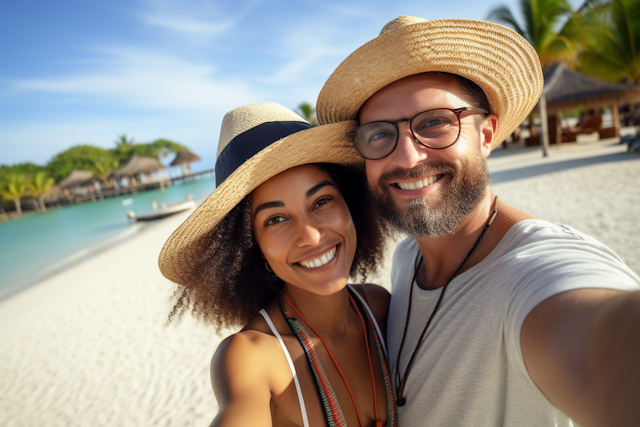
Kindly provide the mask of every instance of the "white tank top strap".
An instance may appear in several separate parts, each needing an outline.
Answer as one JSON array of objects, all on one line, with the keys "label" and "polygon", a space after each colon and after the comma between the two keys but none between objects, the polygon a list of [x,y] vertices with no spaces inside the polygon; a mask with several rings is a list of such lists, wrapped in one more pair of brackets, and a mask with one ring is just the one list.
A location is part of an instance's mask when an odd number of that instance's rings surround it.
[{"label": "white tank top strap", "polygon": [[383,351],[384,354],[388,361],[388,355],[386,346],[385,339],[380,329],[376,319],[373,313],[365,300],[359,293],[351,284],[347,284],[347,285],[359,299],[360,301],[367,311],[372,320],[377,333],[378,334]]},{"label": "white tank top strap", "polygon": [[293,376],[295,386],[298,397],[304,427],[309,427],[309,423],[307,415],[306,409],[302,392],[295,368],[291,358],[290,354],[283,341],[281,336],[275,327],[267,312],[262,308],[259,313],[263,316],[269,327],[274,335],[278,340],[281,346],[288,363]]}]

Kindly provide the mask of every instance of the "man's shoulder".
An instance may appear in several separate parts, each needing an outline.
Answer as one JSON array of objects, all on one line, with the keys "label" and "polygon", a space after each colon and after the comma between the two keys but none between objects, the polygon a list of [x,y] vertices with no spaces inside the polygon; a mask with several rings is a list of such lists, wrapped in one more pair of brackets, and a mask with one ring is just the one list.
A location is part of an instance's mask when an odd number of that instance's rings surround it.
[{"label": "man's shoulder", "polygon": [[401,265],[403,268],[406,264],[414,262],[418,252],[419,252],[419,247],[415,238],[411,237],[407,237],[398,244],[394,252],[393,259],[393,266],[395,269],[397,265]]},{"label": "man's shoulder", "polygon": [[[617,274],[636,276],[629,269],[621,258],[605,245],[594,238],[567,225],[555,224],[543,220],[535,219],[518,222],[512,226],[495,249],[478,266],[480,270],[485,271],[492,276],[506,275],[513,279],[517,277],[525,277],[529,280],[547,280],[579,276],[588,270],[592,272],[596,270],[603,274]],[[510,280],[514,283],[518,280]]]},{"label": "man's shoulder", "polygon": [[393,259],[391,269],[391,281],[392,295],[401,275],[410,270],[413,271],[415,262],[418,254],[420,250],[416,241],[413,237],[407,237],[397,245],[393,255]]},{"label": "man's shoulder", "polygon": [[[550,250],[567,250],[585,248],[615,256],[613,252],[603,244],[594,238],[567,225],[559,224],[555,224],[544,220],[536,219],[527,220],[521,221],[513,225],[503,237],[496,248],[494,255],[503,256],[513,253],[518,253],[524,251],[539,251],[541,247],[545,247]],[[545,255],[541,251],[539,255]]]}]

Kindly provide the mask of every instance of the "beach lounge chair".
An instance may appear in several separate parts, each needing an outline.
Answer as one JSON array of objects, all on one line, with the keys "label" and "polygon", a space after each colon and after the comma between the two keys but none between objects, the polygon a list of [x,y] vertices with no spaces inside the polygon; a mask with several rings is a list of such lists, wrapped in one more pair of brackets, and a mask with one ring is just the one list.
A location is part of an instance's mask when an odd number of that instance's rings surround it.
[{"label": "beach lounge chair", "polygon": [[589,134],[594,132],[598,132],[601,130],[602,122],[602,116],[599,114],[595,114],[586,116],[580,120],[576,127],[565,129],[567,130],[562,131],[562,142],[577,142],[577,135],[582,134]]}]

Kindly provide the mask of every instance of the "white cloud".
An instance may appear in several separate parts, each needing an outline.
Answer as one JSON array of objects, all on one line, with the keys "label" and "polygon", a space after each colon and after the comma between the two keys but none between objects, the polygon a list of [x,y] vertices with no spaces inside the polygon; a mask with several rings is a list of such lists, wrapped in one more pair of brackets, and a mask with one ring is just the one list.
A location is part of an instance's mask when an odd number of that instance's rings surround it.
[{"label": "white cloud", "polygon": [[112,105],[122,105],[128,107],[139,107],[152,110],[164,110],[197,111],[217,109],[221,106],[249,102],[256,97],[257,91],[246,82],[229,78],[216,80],[216,69],[214,65],[194,63],[177,57],[129,48],[111,48],[98,51],[100,58],[95,65],[97,70],[80,75],[46,78],[16,80],[9,84],[11,92],[36,92],[63,95],[78,95],[101,99]]},{"label": "white cloud", "polygon": [[264,85],[277,85],[285,88],[292,96],[303,95],[305,100],[314,103],[324,82],[338,65],[354,50],[375,34],[374,24],[354,26],[349,25],[351,17],[346,13],[339,16],[335,15],[322,19],[313,14],[288,25],[281,37],[273,41],[272,50],[268,53],[274,58],[272,72],[265,76],[257,78],[256,81]]},{"label": "white cloud", "polygon": [[[35,77],[2,82],[2,101],[31,98],[56,108],[56,123],[47,115],[32,114],[14,122],[0,121],[0,163],[31,161],[45,163],[54,154],[80,142],[111,148],[115,136],[124,133],[140,142],[150,141],[161,137],[175,140],[191,147],[206,160],[215,155],[221,120],[226,112],[241,105],[258,102],[275,101],[293,109],[303,101],[314,104],[322,84],[337,65],[354,49],[375,35],[370,22],[353,26],[353,11],[328,11],[319,7],[311,13],[297,14],[284,25],[266,15],[244,17],[257,3],[253,1],[244,5],[231,4],[229,14],[219,8],[219,3],[189,0],[183,3],[148,0],[137,18],[150,29],[165,31],[170,37],[152,46],[142,42],[129,46],[114,45],[89,49],[83,57],[71,58],[76,67],[58,75],[39,74]],[[235,31],[242,31],[242,37],[231,37],[238,45],[230,46],[211,41],[212,37],[228,37]]]},{"label": "white cloud", "polygon": [[143,24],[187,36],[197,36],[212,37],[224,33],[239,24],[258,1],[251,1],[242,7],[240,1],[233,1],[231,11],[225,11],[219,2],[196,0],[183,0],[179,2],[163,0],[143,0],[144,10],[137,15]]},{"label": "white cloud", "polygon": [[166,16],[155,14],[150,14],[142,17],[143,22],[150,26],[154,26],[174,31],[192,34],[204,35],[209,36],[221,33],[231,28],[235,25],[235,22],[225,22],[214,24],[200,21],[190,17],[180,16]]}]

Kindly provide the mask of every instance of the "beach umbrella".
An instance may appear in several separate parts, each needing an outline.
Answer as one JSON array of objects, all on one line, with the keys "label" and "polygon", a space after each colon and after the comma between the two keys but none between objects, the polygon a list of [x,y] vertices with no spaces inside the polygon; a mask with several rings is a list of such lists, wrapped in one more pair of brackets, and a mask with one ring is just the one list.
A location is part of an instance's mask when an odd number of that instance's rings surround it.
[{"label": "beach umbrella", "polygon": [[190,163],[195,161],[199,161],[202,159],[195,154],[183,149],[178,152],[175,159],[171,162],[170,166],[174,166],[181,165],[182,169],[183,175],[188,175],[192,173]]}]

